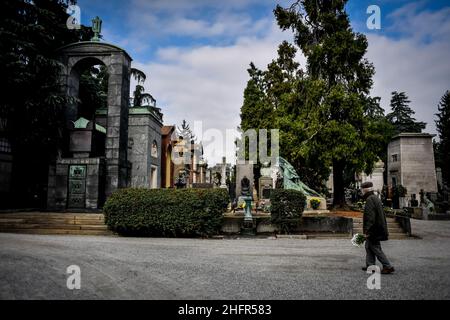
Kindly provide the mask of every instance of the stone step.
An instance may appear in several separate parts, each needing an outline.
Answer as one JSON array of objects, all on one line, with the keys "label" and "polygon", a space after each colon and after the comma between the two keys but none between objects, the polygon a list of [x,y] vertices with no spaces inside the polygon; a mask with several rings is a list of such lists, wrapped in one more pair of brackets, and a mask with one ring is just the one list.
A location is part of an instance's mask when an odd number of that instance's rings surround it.
[{"label": "stone step", "polygon": [[51,213],[27,212],[25,213],[4,213],[0,214],[0,232],[38,234],[60,234],[83,235],[109,235],[113,234],[107,227],[104,222],[104,214],[78,213]]},{"label": "stone step", "polygon": [[321,233],[317,232],[319,233],[307,233],[305,234],[308,240],[309,239],[351,239],[351,235],[350,235],[347,233]]},{"label": "stone step", "polygon": [[40,223],[36,224],[26,223],[27,224],[21,223],[11,223],[9,224],[0,224],[0,230],[17,229],[56,229],[79,230],[106,230],[108,229],[105,224],[99,225],[79,224],[81,225],[61,224],[54,224]]},{"label": "stone step", "polygon": [[[363,222],[362,221],[358,221],[358,222],[353,221],[353,225],[356,226],[362,226],[363,224]],[[395,226],[399,224],[396,222],[388,222],[387,225],[390,226]]]},{"label": "stone step", "polygon": [[[388,232],[391,233],[401,233],[405,232],[401,228],[397,226],[398,227],[388,227]],[[354,226],[353,231],[353,233],[363,233],[363,228],[355,228]]]},{"label": "stone step", "polygon": [[30,234],[53,235],[112,235],[113,233],[108,230],[80,230],[58,229],[13,229],[1,230],[0,228],[0,232],[5,233],[13,233]]},{"label": "stone step", "polygon": [[54,224],[81,225],[85,224],[90,225],[105,225],[103,220],[82,219],[84,220],[64,219],[57,219],[35,218],[15,218],[13,219],[0,219],[0,225],[15,223],[19,224],[38,224],[42,223],[49,224]]},{"label": "stone step", "polygon": [[[351,218],[353,219],[353,223],[361,223],[363,222],[363,218]],[[386,218],[386,222],[389,223],[396,223],[395,219],[393,218]]]},{"label": "stone step", "polygon": [[396,240],[409,239],[413,239],[406,234],[404,233],[396,233],[394,234],[389,234],[389,240]]},{"label": "stone step", "polygon": [[25,214],[21,215],[13,214],[0,214],[0,221],[4,220],[17,219],[28,219],[32,220],[35,219],[58,220],[63,220],[86,221],[103,221],[105,216],[96,214],[94,215],[88,215],[78,216],[70,214],[60,214],[62,215],[46,214],[37,215],[35,214]]}]

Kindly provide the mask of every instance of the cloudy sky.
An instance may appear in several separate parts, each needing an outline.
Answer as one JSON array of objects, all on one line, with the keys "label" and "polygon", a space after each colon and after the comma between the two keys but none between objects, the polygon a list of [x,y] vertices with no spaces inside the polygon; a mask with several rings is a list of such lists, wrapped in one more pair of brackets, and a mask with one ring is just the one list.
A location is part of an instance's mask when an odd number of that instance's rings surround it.
[{"label": "cloudy sky", "polygon": [[[78,0],[83,24],[90,25],[90,20],[98,14],[103,20],[104,41],[121,46],[133,57],[133,66],[142,70],[147,74],[146,89],[157,99],[157,104],[163,111],[165,124],[178,124],[185,118],[193,127],[194,121],[202,121],[205,145],[226,144],[213,139],[214,132],[208,129],[217,129],[225,135],[225,129],[235,129],[240,123],[239,113],[248,76],[246,69],[252,60],[258,68],[264,68],[276,55],[277,46],[284,40],[292,41],[292,33],[279,31],[272,12],[277,3],[287,7],[292,1],[282,0],[138,0],[124,1]],[[436,133],[434,121],[438,102],[446,90],[450,90],[450,5],[447,0],[410,1],[404,0],[350,0],[346,7],[354,29],[367,35],[369,42],[368,59],[375,64],[376,72],[372,94],[381,97],[382,105],[388,113],[391,91],[405,91],[409,97],[417,119],[427,122],[426,132]],[[369,16],[366,12],[369,5],[378,5],[381,10],[381,30],[369,30],[365,24]],[[223,155],[212,148],[205,151],[210,164],[214,164]],[[299,52],[298,59],[304,67],[304,59]]]}]

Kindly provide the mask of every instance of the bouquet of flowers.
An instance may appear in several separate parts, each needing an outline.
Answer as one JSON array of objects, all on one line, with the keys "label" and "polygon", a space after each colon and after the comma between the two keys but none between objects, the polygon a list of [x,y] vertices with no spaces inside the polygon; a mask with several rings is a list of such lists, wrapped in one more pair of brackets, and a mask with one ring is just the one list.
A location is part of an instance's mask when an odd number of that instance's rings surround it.
[{"label": "bouquet of flowers", "polygon": [[364,243],[366,239],[364,235],[360,234],[355,234],[351,240],[351,243],[355,246],[359,247]]},{"label": "bouquet of flowers", "polygon": [[315,210],[319,208],[321,201],[319,198],[311,198],[310,201],[311,207]]}]

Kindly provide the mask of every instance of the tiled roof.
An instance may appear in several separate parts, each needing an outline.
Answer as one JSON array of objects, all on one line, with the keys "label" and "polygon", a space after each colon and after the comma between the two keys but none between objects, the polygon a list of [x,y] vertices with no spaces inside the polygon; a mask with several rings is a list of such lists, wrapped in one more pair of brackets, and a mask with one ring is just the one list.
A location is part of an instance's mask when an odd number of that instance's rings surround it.
[{"label": "tiled roof", "polygon": [[175,128],[175,126],[162,126],[161,130],[161,134],[163,135],[167,135],[171,133]]}]

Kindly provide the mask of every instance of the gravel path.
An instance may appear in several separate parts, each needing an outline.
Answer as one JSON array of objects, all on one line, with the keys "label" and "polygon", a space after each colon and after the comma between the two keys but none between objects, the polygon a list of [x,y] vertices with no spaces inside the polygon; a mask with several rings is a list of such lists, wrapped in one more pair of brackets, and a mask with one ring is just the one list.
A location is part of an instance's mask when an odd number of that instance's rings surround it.
[{"label": "gravel path", "polygon": [[[413,221],[412,223],[413,232],[423,239],[394,240],[383,243],[383,248],[397,270],[396,274],[381,276],[381,290],[369,290],[365,284],[369,275],[360,270],[364,262],[364,249],[352,247],[349,240],[326,240],[256,239],[220,240],[100,237],[90,236],[57,236],[0,234],[0,299],[244,299],[450,299],[450,221]],[[68,290],[66,284],[66,268],[70,265],[78,265],[81,269],[81,290]]]}]

